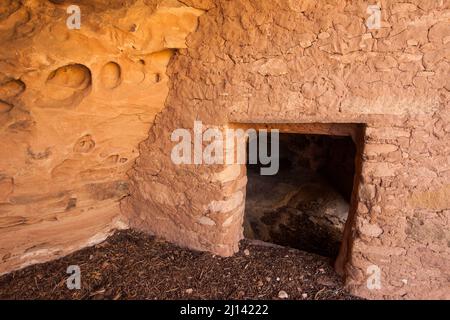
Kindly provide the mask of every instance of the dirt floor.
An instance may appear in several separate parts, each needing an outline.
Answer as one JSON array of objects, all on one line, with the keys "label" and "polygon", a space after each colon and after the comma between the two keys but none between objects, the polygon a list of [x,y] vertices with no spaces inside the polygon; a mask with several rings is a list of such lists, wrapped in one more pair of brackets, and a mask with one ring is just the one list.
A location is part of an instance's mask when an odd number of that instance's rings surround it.
[{"label": "dirt floor", "polygon": [[[93,247],[84,249],[61,259],[47,263],[33,266],[0,277],[0,299],[280,299],[279,297],[290,299],[357,299],[345,292],[338,276],[333,272],[330,259],[293,249],[274,246],[247,240],[242,241],[240,252],[233,257],[223,258],[178,247],[137,232],[129,231],[120,231],[103,243]],[[66,285],[66,279],[70,276],[66,272],[69,265],[79,265],[81,272],[81,290],[69,290]]]}]

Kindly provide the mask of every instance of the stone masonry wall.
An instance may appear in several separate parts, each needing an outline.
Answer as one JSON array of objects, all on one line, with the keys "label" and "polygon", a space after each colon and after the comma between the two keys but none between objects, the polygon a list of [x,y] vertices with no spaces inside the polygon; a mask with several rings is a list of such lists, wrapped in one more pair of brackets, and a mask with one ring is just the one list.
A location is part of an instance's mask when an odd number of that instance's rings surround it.
[{"label": "stone masonry wall", "polygon": [[[219,0],[200,2],[207,13],[200,17],[198,30],[187,37],[187,48],[181,50],[169,67],[170,89],[165,108],[157,116],[146,141],[140,145],[140,156],[130,173],[130,197],[122,201],[122,210],[129,218],[131,226],[159,235],[179,244],[224,255],[232,255],[238,248],[238,241],[242,236],[242,218],[245,199],[246,167],[238,165],[176,165],[171,162],[171,132],[177,128],[192,128],[195,119],[205,124],[224,128],[242,123],[360,123],[366,125],[358,189],[354,191],[357,208],[348,223],[344,243],[350,246],[341,251],[340,261],[349,288],[357,295],[374,298],[450,298],[450,236],[449,229],[450,211],[449,148],[450,1],[379,1],[382,11],[382,29],[370,30],[366,27],[367,5],[376,2],[331,0],[311,1],[276,0],[272,1]],[[367,289],[367,267],[373,265],[381,269],[381,289]]]}]

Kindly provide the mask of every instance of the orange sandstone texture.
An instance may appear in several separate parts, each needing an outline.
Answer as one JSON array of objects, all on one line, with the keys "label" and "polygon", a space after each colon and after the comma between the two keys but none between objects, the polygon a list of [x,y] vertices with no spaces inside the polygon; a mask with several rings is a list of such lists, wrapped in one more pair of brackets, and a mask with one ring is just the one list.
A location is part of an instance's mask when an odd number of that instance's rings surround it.
[{"label": "orange sandstone texture", "polygon": [[[185,37],[196,29],[198,17],[204,12],[175,1],[79,1],[7,0],[0,3],[0,41],[2,49],[0,53],[0,274],[34,263],[52,259],[103,240],[116,228],[128,228],[127,220],[120,217],[119,201],[129,193],[126,173],[130,168],[138,154],[138,144],[148,136],[148,131],[155,116],[163,108],[168,89],[167,65],[176,48],[185,48]],[[66,8],[73,3],[79,5],[81,10],[81,30],[69,30],[66,25]]]},{"label": "orange sandstone texture", "polygon": [[[450,4],[448,0],[379,1],[382,9],[382,24],[380,30],[368,30],[365,24],[368,3],[364,1],[313,0],[231,0],[127,0],[123,1],[5,0],[0,5],[0,247],[0,274],[31,264],[48,260],[101,241],[115,229],[133,227],[158,235],[181,245],[229,256],[237,251],[242,232],[246,179],[245,167],[238,165],[174,165],[170,159],[172,131],[177,128],[191,128],[195,119],[223,128],[241,123],[311,123],[322,132],[327,129],[319,123],[359,123],[365,126],[359,147],[363,146],[353,210],[346,226],[344,244],[337,265],[353,294],[371,298],[450,298],[449,170]],[[68,30],[66,7],[72,4],[80,5],[82,16],[80,30]],[[369,290],[366,285],[368,267],[373,265],[381,269],[381,290]],[[181,49],[170,65],[166,74],[166,68],[176,49]]]},{"label": "orange sandstone texture", "polygon": [[[148,138],[139,148],[139,157],[130,172],[130,196],[122,200],[122,209],[132,226],[155,234],[182,245],[223,255],[231,255],[238,250],[238,242],[242,237],[242,222],[245,198],[246,175],[244,165],[174,165],[169,157],[174,143],[169,142],[171,133],[175,128],[192,128],[195,119],[222,128],[243,123],[361,123],[365,128],[360,142],[361,154],[357,186],[353,194],[354,209],[347,222],[344,243],[337,265],[352,293],[369,298],[450,298],[450,208],[445,196],[449,193],[450,83],[450,1],[380,1],[382,12],[381,30],[370,30],[365,26],[368,2],[335,0],[307,1],[277,0],[273,1],[217,0],[199,20],[198,30],[187,37],[187,48],[181,50],[168,68],[170,90],[163,110],[155,119]],[[381,269],[381,288],[369,290],[367,286],[368,271],[374,265]]]}]

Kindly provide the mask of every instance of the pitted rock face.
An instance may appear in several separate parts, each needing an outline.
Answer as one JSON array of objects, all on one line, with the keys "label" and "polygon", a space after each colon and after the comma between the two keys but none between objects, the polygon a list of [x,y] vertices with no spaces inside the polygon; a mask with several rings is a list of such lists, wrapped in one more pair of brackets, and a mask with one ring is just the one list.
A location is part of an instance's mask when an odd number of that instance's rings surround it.
[{"label": "pitted rock face", "polygon": [[[367,297],[449,298],[448,206],[450,117],[449,50],[450,2],[445,0],[382,1],[381,28],[368,30],[367,1],[320,0],[277,0],[271,1],[229,0],[78,0],[4,0],[0,5],[0,237],[0,273],[59,256],[102,240],[115,228],[132,226],[164,237],[179,244],[224,255],[236,253],[242,234],[242,216],[245,205],[246,172],[243,166],[178,166],[171,162],[171,132],[177,128],[192,128],[195,119],[223,129],[243,123],[361,123],[365,129],[357,168],[359,183],[352,196],[355,201],[346,228],[338,265],[353,293]],[[367,271],[373,264],[382,270],[382,291],[369,291],[366,285]],[[81,30],[67,29],[67,5],[78,4],[81,10]]]},{"label": "pitted rock face", "polygon": [[[196,28],[198,17],[204,12],[175,1],[65,1],[9,0],[0,4],[0,112],[0,274],[30,263],[49,259],[104,239],[114,228],[126,227],[126,220],[120,218],[119,200],[128,194],[127,173],[138,154],[137,145],[145,139],[156,114],[163,108],[168,90],[166,67],[177,48],[185,48],[185,37]],[[65,22],[69,16],[65,9],[72,4],[79,5],[81,12],[81,29],[69,30]]]}]

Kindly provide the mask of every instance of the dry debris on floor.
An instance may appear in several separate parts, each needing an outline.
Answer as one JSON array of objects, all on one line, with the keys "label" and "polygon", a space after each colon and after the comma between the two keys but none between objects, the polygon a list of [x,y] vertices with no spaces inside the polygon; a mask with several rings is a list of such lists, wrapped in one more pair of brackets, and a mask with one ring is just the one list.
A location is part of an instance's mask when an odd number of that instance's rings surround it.
[{"label": "dry debris on floor", "polygon": [[[278,246],[262,245],[256,242],[245,240],[241,241],[241,251],[232,257],[225,258],[181,248],[134,231],[121,231],[99,245],[79,251],[61,259],[47,263],[33,266],[0,277],[0,299],[346,299],[357,299],[343,290],[340,278],[334,272],[329,259],[297,250]],[[81,272],[81,290],[69,290],[65,282],[70,275],[66,273],[69,265],[79,265]]]}]

